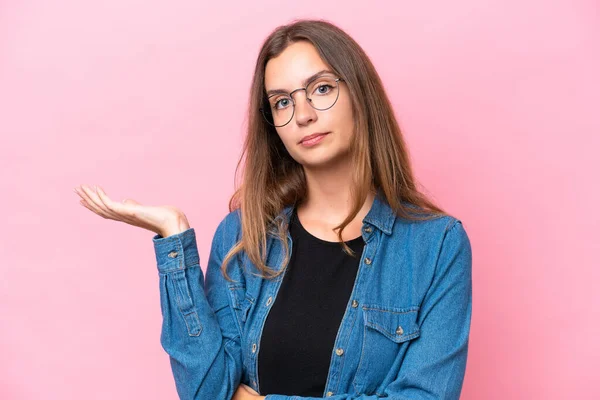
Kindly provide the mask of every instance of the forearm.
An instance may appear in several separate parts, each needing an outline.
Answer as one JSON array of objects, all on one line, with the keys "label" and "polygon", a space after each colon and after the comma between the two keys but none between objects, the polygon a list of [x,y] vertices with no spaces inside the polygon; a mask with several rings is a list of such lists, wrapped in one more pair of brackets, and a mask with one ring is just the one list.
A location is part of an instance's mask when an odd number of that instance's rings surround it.
[{"label": "forearm", "polygon": [[[205,293],[203,272],[200,267],[194,230],[189,229],[165,238],[155,237],[154,241],[158,264],[160,282],[160,300],[163,319],[160,341],[163,348],[168,353],[178,395],[182,399],[191,400],[209,398],[230,398],[239,384],[242,368],[240,344],[234,340],[236,333],[222,330],[217,316],[230,311],[219,305],[215,309],[210,305]],[[213,254],[209,261],[209,268],[214,268],[218,263]]]}]

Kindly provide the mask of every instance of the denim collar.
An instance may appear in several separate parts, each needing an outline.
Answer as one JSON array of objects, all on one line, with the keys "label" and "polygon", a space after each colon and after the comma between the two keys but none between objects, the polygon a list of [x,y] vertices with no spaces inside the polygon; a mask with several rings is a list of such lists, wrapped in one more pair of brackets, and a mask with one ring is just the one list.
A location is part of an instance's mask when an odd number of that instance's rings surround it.
[{"label": "denim collar", "polygon": [[[382,191],[378,189],[372,205],[369,211],[362,221],[364,223],[369,223],[388,235],[392,234],[392,227],[394,223],[396,215],[388,203]],[[275,220],[282,219],[288,224],[296,203],[286,206],[280,214]]]}]

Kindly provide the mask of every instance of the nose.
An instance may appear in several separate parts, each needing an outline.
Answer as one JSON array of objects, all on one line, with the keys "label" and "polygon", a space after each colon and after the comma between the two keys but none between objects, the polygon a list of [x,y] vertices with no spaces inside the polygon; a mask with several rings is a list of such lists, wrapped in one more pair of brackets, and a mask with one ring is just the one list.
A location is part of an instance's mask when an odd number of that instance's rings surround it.
[{"label": "nose", "polygon": [[316,110],[309,104],[310,100],[306,94],[306,90],[298,90],[304,92],[303,99],[301,99],[299,95],[294,93],[292,96],[297,95],[294,99],[295,115],[296,121],[298,125],[306,125],[310,121],[314,121],[317,117]]}]

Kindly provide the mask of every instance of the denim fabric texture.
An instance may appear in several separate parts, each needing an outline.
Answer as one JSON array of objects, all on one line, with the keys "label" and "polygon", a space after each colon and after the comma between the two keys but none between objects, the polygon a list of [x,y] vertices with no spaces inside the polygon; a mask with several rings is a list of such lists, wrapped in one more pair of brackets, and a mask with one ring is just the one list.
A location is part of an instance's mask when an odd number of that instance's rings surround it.
[{"label": "denim fabric texture", "polygon": [[[459,399],[466,367],[472,306],[472,255],[470,241],[461,221],[449,215],[422,222],[409,221],[396,215],[379,192],[363,222],[362,233],[365,243],[356,279],[332,350],[329,371],[323,396],[332,399]],[[240,211],[236,210],[223,217],[214,234],[205,274],[201,271],[194,227],[166,238],[156,235],[153,240],[159,275],[161,313],[163,318],[160,343],[168,355],[178,394],[181,399],[230,400],[241,382],[260,392],[257,365],[261,334],[267,315],[276,298],[283,276],[270,280],[260,278],[245,253],[238,254],[228,265],[228,274],[235,282],[226,281],[219,269],[224,256],[241,237]],[[267,265],[279,269],[284,256],[283,242],[270,235],[267,242]],[[260,393],[268,400],[316,399],[294,395]],[[287,206],[278,217],[288,222],[294,206]],[[293,243],[288,231],[288,243],[293,252]]]}]

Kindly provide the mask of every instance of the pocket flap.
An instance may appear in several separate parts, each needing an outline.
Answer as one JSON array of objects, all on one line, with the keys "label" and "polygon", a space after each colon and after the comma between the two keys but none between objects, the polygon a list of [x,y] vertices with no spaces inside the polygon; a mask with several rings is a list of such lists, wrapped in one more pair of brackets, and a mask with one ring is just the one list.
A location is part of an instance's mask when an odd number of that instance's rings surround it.
[{"label": "pocket flap", "polygon": [[363,313],[365,321],[365,325],[370,328],[376,330],[391,340],[398,343],[418,337],[420,333],[417,321],[419,306],[404,308],[378,308],[371,306],[363,306]]},{"label": "pocket flap", "polygon": [[250,309],[255,302],[255,298],[247,292],[245,286],[235,285],[230,285],[229,288],[232,294],[232,306],[234,309],[239,311],[241,322],[246,322],[247,316]]},{"label": "pocket flap", "polygon": [[248,294],[246,294],[243,303],[241,304],[242,316],[242,322],[246,322],[249,310],[251,308],[255,301],[253,297]]},{"label": "pocket flap", "polygon": [[231,285],[230,283],[229,287],[229,291],[230,290],[232,294],[231,299],[232,297],[232,307],[236,309],[241,309],[241,305],[243,301],[245,294],[246,290],[245,286],[235,285]]}]

